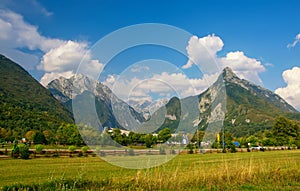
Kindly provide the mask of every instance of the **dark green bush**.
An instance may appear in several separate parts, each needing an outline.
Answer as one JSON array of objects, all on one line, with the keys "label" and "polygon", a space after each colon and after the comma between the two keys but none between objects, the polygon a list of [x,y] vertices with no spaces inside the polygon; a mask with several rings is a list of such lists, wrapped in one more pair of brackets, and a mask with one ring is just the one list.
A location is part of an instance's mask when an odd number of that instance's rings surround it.
[{"label": "dark green bush", "polygon": [[28,146],[24,144],[21,144],[17,147],[19,147],[20,158],[23,159],[28,159],[30,155],[29,148]]},{"label": "dark green bush", "polygon": [[83,156],[83,152],[79,151],[81,152],[78,152],[78,157],[82,157]]},{"label": "dark green bush", "polygon": [[70,153],[70,155],[68,156],[73,157],[72,153],[73,154],[75,152],[76,148],[75,146],[69,146],[68,149]]},{"label": "dark green bush", "polygon": [[233,143],[232,145],[231,143],[230,148],[231,153],[236,153],[237,152],[236,147]]},{"label": "dark green bush", "polygon": [[42,132],[38,131],[34,133],[32,139],[33,139],[33,143],[36,144],[47,144],[47,141],[44,134]]},{"label": "dark green bush", "polygon": [[75,153],[73,152],[77,149],[76,148],[75,146],[69,146],[68,149],[70,153]]},{"label": "dark green bush", "polygon": [[19,156],[19,148],[17,140],[15,140],[14,143],[13,147],[11,151],[11,154],[12,158],[18,158]]},{"label": "dark green bush", "polygon": [[42,154],[44,146],[40,144],[39,144],[35,146],[36,153],[41,154]]},{"label": "dark green bush", "polygon": [[188,154],[193,154],[194,150],[193,152],[194,148],[194,145],[189,143],[186,147],[188,150]]},{"label": "dark green bush", "polygon": [[87,151],[88,151],[88,147],[87,146],[83,146],[81,149],[83,156],[87,157],[88,156]]}]

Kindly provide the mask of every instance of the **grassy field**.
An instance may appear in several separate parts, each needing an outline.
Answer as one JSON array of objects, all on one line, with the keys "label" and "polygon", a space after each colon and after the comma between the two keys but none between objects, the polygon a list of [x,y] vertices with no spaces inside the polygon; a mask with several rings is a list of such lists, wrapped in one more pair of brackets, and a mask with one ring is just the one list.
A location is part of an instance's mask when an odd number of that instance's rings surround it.
[{"label": "grassy field", "polygon": [[[180,155],[166,164],[154,168],[139,170],[126,169],[114,166],[97,157],[49,158],[41,158],[26,160],[22,160],[4,159],[0,160],[0,188],[3,190],[13,190],[13,187],[25,188],[22,190],[127,190],[300,190],[300,150],[293,150],[289,151],[254,152],[248,153],[206,154]],[[132,156],[128,160],[138,160],[140,156]]]}]

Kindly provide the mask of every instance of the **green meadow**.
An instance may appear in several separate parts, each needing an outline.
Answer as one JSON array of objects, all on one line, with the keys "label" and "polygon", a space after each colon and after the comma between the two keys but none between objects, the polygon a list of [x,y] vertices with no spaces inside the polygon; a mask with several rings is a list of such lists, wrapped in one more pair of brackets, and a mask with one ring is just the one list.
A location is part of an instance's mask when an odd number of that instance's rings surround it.
[{"label": "green meadow", "polygon": [[[68,157],[46,158],[36,158],[27,160],[15,159],[0,159],[0,186],[1,190],[300,190],[300,150],[286,150],[284,151],[254,152],[240,153],[192,154],[185,154],[179,155],[167,163],[157,167],[137,170],[118,167],[110,164],[98,157]],[[134,160],[138,161],[140,156],[131,156],[125,158],[128,160]]]}]

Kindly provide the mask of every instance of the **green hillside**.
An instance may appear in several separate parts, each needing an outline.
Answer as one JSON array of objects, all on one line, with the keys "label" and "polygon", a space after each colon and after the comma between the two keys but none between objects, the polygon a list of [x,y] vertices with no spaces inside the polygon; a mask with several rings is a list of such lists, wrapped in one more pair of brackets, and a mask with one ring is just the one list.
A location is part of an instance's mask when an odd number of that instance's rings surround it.
[{"label": "green hillside", "polygon": [[271,130],[274,123],[275,118],[280,116],[284,116],[288,118],[297,122],[300,122],[300,113],[296,110],[278,95],[260,86],[251,83],[243,79],[238,78],[231,70],[231,69],[226,68],[223,73],[223,76],[225,84],[227,97],[227,108],[226,117],[224,123],[225,128],[236,136],[252,135],[257,132],[267,130]]},{"label": "green hillside", "polygon": [[51,95],[51,93],[38,82],[27,72],[17,64],[0,54],[0,130],[2,127],[0,138],[4,138],[11,137],[20,138],[24,136],[27,131],[34,130],[42,131],[46,130],[54,132],[59,126],[62,123],[73,123],[72,114],[58,101]]}]

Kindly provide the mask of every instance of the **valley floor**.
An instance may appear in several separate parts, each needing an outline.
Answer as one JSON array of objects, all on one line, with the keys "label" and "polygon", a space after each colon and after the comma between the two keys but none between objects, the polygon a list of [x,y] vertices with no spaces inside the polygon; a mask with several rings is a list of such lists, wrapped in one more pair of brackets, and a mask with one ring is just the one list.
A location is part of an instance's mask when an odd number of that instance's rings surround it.
[{"label": "valley floor", "polygon": [[[23,188],[23,190],[300,190],[300,150],[286,150],[282,151],[241,153],[189,154],[179,155],[164,165],[148,169],[137,170],[121,168],[110,164],[98,157],[80,157],[38,158],[26,160],[16,159],[0,159],[0,190],[13,190],[13,188]],[[137,160],[142,156],[133,156],[128,159]]]}]

